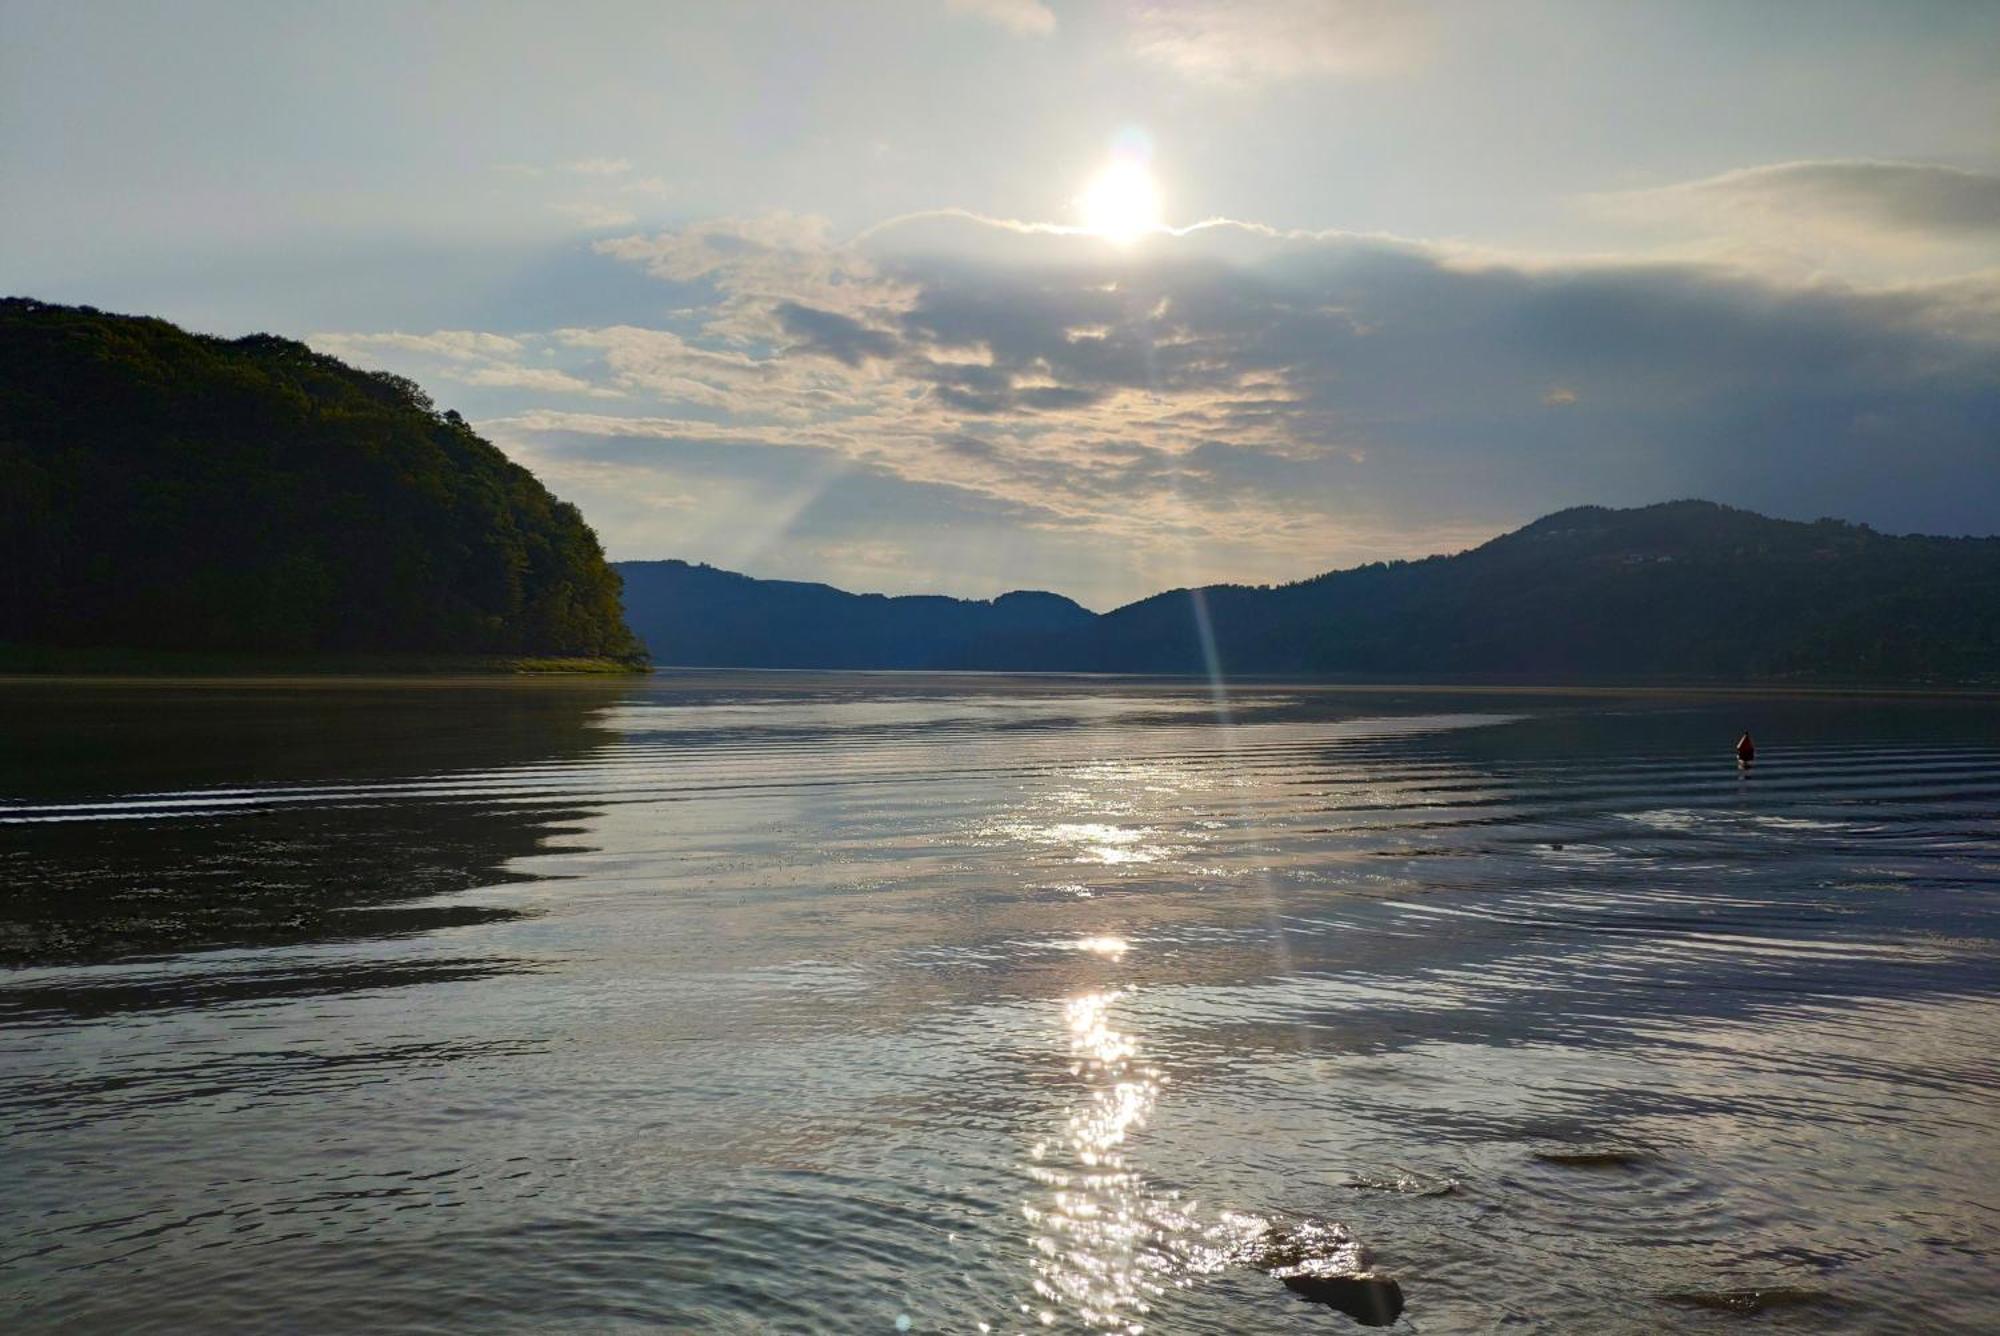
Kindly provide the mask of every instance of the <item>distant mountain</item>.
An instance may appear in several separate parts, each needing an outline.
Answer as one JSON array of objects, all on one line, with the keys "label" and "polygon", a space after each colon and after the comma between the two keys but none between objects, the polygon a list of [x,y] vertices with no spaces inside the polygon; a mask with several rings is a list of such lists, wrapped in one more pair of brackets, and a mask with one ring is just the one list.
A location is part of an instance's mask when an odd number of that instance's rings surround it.
[{"label": "distant mountain", "polygon": [[796,668],[937,669],[977,667],[1088,627],[1096,615],[1065,597],[1045,592],[1013,592],[987,602],[938,596],[898,596],[848,593],[823,584],[757,579],[707,566],[668,560],[616,563],[624,583],[626,618],[662,665]]},{"label": "distant mountain", "polygon": [[[629,616],[661,662],[802,667],[943,667],[1199,674],[1214,666],[1229,675],[1292,674],[1378,679],[1655,680],[1953,682],[2000,680],[2000,539],[1897,537],[1838,521],[1788,522],[1698,500],[1627,510],[1585,507],[1562,511],[1462,554],[1363,566],[1277,587],[1218,586],[1164,593],[1096,617],[1053,595],[1036,596],[1048,617],[1011,625],[997,613],[1016,595],[983,605],[945,599],[857,597],[819,586],[780,584],[674,563],[626,563]],[[669,587],[701,591],[676,598],[646,595],[639,566],[660,567]],[[942,609],[977,621],[977,634],[934,620]]]},{"label": "distant mountain", "polygon": [[8,298],[0,306],[0,643],[149,650],[567,656],[637,661],[643,653],[621,618],[618,582],[582,516],[403,377],[354,369],[297,343],[264,334],[229,340],[190,334],[164,321]]},{"label": "distant mountain", "polygon": [[1072,666],[1121,671],[1201,672],[1207,661],[1194,610],[1203,607],[1216,658],[1224,672],[1541,678],[1940,681],[2000,677],[2000,539],[1897,537],[1838,521],[1788,522],[1697,500],[1626,510],[1583,507],[1558,512],[1460,555],[1366,566],[1271,589],[1230,586],[1166,593],[1116,610],[1100,620],[1070,658]]}]

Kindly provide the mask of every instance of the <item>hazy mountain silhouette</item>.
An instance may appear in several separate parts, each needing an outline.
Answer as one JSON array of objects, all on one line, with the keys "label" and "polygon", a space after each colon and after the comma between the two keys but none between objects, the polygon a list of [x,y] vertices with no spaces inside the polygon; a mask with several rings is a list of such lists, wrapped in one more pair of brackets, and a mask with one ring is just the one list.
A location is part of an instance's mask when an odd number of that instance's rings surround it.
[{"label": "hazy mountain silhouette", "polygon": [[[1962,681],[2000,678],[2000,540],[1887,535],[1840,521],[1788,522],[1697,500],[1626,510],[1584,507],[1558,512],[1460,555],[1368,565],[1277,587],[1220,586],[1166,592],[1096,617],[1053,595],[1009,595],[992,603],[850,595],[821,586],[762,581],[676,562],[625,564],[631,622],[661,663],[803,667],[922,667],[1180,673],[1335,675],[1368,678],[1434,678]],[[1042,616],[1006,620],[1001,613],[1022,598]]]},{"label": "hazy mountain silhouette", "polygon": [[357,370],[298,343],[264,334],[229,340],[190,334],[164,321],[9,298],[0,307],[0,641],[24,645],[239,652],[430,652],[635,658],[641,650],[620,616],[618,582],[582,516],[403,377]]},{"label": "hazy mountain silhouette", "polygon": [[893,597],[845,592],[822,584],[760,579],[676,560],[615,563],[624,581],[626,618],[660,663],[687,666],[890,669],[985,667],[1052,636],[1082,631],[1095,621],[1095,614],[1066,598],[1046,592],[1014,592],[986,602],[924,595]]}]

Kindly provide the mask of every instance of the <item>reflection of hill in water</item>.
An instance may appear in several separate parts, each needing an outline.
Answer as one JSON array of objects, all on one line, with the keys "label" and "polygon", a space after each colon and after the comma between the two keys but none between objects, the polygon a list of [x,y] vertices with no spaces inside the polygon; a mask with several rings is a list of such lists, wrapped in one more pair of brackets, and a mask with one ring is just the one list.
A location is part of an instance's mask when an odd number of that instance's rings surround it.
[{"label": "reflection of hill in water", "polygon": [[609,684],[493,684],[379,688],[330,682],[291,686],[221,683],[175,688],[80,684],[11,686],[0,787],[13,816],[0,862],[0,963],[23,964],[105,960],[128,954],[377,936],[512,916],[510,911],[480,905],[397,905],[513,879],[505,864],[537,851],[553,826],[574,813],[574,801],[510,799],[487,783],[477,792],[454,792],[453,782],[585,755],[607,738],[594,719],[615,697]]}]

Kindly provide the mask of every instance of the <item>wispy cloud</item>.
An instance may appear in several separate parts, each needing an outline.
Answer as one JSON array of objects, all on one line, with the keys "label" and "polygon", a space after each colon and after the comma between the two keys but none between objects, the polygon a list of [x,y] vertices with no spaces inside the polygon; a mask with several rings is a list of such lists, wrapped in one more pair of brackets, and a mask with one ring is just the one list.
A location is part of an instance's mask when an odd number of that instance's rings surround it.
[{"label": "wispy cloud", "polygon": [[586,230],[604,230],[628,226],[637,221],[637,215],[630,210],[593,201],[565,201],[549,205],[554,211],[572,219]]},{"label": "wispy cloud", "polygon": [[1183,3],[1145,3],[1134,6],[1130,17],[1133,48],[1140,57],[1202,83],[1248,88],[1264,82],[1317,76],[1374,77],[1410,69],[1423,57],[1433,37],[1433,21],[1427,12],[1403,0],[1271,0],[1253,5],[1226,0],[1187,0]]},{"label": "wispy cloud", "polygon": [[565,372],[548,368],[494,365],[477,368],[466,373],[462,378],[467,384],[562,394],[578,394],[596,397],[614,397],[617,392]]},{"label": "wispy cloud", "polygon": [[442,330],[424,334],[397,332],[361,333],[325,332],[312,334],[308,341],[319,350],[360,365],[405,369],[431,380],[442,379],[466,385],[599,398],[620,397],[622,390],[545,366],[528,366],[528,359],[547,341],[540,335],[511,336],[478,331]]},{"label": "wispy cloud", "polygon": [[618,190],[622,194],[648,197],[658,199],[666,199],[672,195],[672,187],[664,177],[650,176],[619,183]]},{"label": "wispy cloud", "polygon": [[634,165],[625,158],[594,157],[566,162],[563,169],[574,174],[599,177],[620,176],[631,171]]},{"label": "wispy cloud", "polygon": [[440,330],[425,334],[407,333],[396,331],[373,333],[315,333],[310,341],[322,351],[344,359],[371,363],[385,354],[413,355],[454,363],[486,363],[519,356],[525,348],[521,340],[500,334],[465,330]]},{"label": "wispy cloud", "polygon": [[1595,197],[1602,207],[1631,218],[1668,217],[1736,228],[1807,227],[1865,231],[1887,236],[1962,239],[2000,239],[2000,175],[1926,163],[1861,160],[1817,160],[1757,166],[1657,188]]},{"label": "wispy cloud", "polygon": [[1045,36],[1053,33],[1057,26],[1056,13],[1042,0],[946,0],[948,7],[954,11],[981,19],[1022,35]]}]

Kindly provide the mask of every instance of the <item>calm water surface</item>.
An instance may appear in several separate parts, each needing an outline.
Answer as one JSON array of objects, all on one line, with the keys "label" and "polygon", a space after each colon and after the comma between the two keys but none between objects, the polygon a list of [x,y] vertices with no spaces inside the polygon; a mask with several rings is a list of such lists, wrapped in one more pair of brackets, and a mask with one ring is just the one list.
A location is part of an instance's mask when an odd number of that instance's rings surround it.
[{"label": "calm water surface", "polygon": [[[1408,1295],[1399,1331],[2000,1330],[2000,724],[1993,704],[1232,689],[1127,682],[769,674],[668,676],[633,683],[0,685],[0,1321],[11,1330],[1343,1331],[1354,1323],[1226,1260],[1230,1243],[1265,1220],[1337,1220],[1366,1242]],[[1746,724],[1763,748],[1747,775],[1728,750]]]}]

